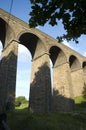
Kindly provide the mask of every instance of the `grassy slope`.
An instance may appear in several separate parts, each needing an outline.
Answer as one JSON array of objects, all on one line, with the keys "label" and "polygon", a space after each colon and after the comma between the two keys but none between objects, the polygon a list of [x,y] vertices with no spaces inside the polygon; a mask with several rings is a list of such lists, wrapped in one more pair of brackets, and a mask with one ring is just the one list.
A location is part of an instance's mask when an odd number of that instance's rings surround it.
[{"label": "grassy slope", "polygon": [[28,104],[24,104],[15,110],[15,112],[7,113],[8,115],[8,123],[11,129],[12,130],[25,130],[23,129],[28,128],[28,130],[86,130],[86,99],[84,99],[81,97],[76,98],[78,97],[75,98],[76,106],[76,112],[72,113],[61,113],[45,114],[33,114],[29,113],[27,107],[26,109],[27,105]]}]

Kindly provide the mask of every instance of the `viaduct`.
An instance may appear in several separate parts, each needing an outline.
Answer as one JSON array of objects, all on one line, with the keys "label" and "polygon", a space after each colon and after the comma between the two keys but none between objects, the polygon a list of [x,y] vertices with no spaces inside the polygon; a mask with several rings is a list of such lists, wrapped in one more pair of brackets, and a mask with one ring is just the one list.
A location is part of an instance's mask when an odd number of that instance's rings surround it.
[{"label": "viaduct", "polygon": [[[30,83],[30,91],[29,108],[31,112],[37,113],[58,112],[72,112],[74,109],[74,97],[77,96],[81,95],[84,90],[84,86],[86,83],[86,58],[75,51],[64,45],[59,43],[56,39],[54,39],[46,34],[34,28],[30,28],[29,25],[17,18],[13,16],[1,9],[0,10],[0,41],[2,42],[3,48],[2,54],[2,58],[0,62],[0,109],[3,110],[7,107],[11,110],[15,109],[14,108],[15,95],[16,85],[16,77],[17,65],[18,49],[18,45],[21,44],[27,47],[31,54],[32,58],[31,78]],[[50,61],[51,60],[53,65],[52,69],[53,73],[53,77],[51,77],[50,65]],[[52,85],[53,87],[53,93],[52,90]]]}]

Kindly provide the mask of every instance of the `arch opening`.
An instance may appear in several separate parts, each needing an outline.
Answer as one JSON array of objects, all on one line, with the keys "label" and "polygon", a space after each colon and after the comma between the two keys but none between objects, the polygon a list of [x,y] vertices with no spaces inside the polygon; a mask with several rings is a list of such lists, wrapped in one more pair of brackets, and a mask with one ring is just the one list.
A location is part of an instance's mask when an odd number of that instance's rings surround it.
[{"label": "arch opening", "polygon": [[26,98],[28,100],[29,100],[29,96],[30,82],[30,76],[31,70],[30,72],[31,68],[31,55],[28,49],[23,45],[19,44],[18,50],[18,54],[17,67],[16,82],[16,97],[22,96]]},{"label": "arch opening", "polygon": [[[53,91],[52,92],[52,95],[54,90],[55,92],[53,84],[54,86],[55,83],[53,82],[56,82],[55,79],[57,80],[55,77],[55,73],[54,75],[55,71],[54,68],[55,68],[65,63],[66,63],[66,57],[64,53],[60,48],[56,46],[52,46],[49,51],[50,57],[51,71],[51,76],[52,88]],[[59,75],[58,74],[58,76],[59,76]]]},{"label": "arch opening", "polygon": [[30,33],[24,33],[24,35],[23,33],[19,39],[20,43],[20,44],[24,45],[28,48],[31,53],[32,57],[34,56],[35,51],[38,39],[36,36]]},{"label": "arch opening", "polygon": [[39,38],[39,36],[38,38],[35,34],[29,33],[25,33],[21,35],[19,39],[20,43],[21,44],[25,46],[29,49],[30,53],[31,53],[32,59],[36,58],[41,55],[44,54],[45,51],[43,43]]},{"label": "arch opening", "polygon": [[51,82],[51,93],[53,96],[53,70],[52,67],[53,69],[53,64],[50,58],[50,70]]},{"label": "arch opening", "polygon": [[54,47],[51,47],[49,52],[51,61],[52,61],[53,65],[53,67],[59,54],[61,50],[57,47],[56,46],[52,46]]},{"label": "arch opening", "polygon": [[31,70],[32,70],[31,74],[30,87],[30,110],[34,111],[32,112],[37,112],[41,113],[39,112],[50,111],[51,109],[51,86],[50,71],[49,56],[46,52],[46,49],[43,42],[42,41],[39,37],[32,33],[25,33],[21,35],[19,39],[20,43],[21,44],[25,45],[29,50],[31,54],[32,58],[32,66]]},{"label": "arch opening", "polygon": [[6,35],[6,23],[1,17],[0,20],[0,39],[4,47]]},{"label": "arch opening", "polygon": [[86,74],[86,62],[83,62],[82,66],[84,74]]},{"label": "arch opening", "polygon": [[[69,67],[69,65],[67,61],[67,58],[63,50],[60,48],[56,46],[52,46],[50,49],[49,54],[50,52],[50,58],[53,64],[53,97],[52,95],[53,101],[53,111],[57,112],[56,111],[62,112],[61,111],[67,112],[65,111],[71,111],[71,106],[73,102],[72,95],[72,90],[71,85],[72,87],[71,78]],[[63,107],[63,105],[64,103],[66,107]]]},{"label": "arch opening", "polygon": [[69,59],[69,63],[71,71],[74,71],[80,69],[80,63],[78,59],[76,59],[78,58],[73,55],[71,55]]},{"label": "arch opening", "polygon": [[0,43],[0,62],[2,58],[2,54],[3,46],[1,40]]},{"label": "arch opening", "polygon": [[62,64],[66,62],[66,57],[64,53],[60,48],[56,46],[52,46],[49,51],[51,62],[52,60],[53,66],[54,67],[55,67]]}]

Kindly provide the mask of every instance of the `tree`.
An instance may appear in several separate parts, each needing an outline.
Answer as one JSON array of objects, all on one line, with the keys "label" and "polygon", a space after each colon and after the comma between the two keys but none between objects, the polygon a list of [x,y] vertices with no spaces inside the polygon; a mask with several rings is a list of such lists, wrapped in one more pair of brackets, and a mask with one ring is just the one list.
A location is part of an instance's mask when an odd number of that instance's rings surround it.
[{"label": "tree", "polygon": [[86,0],[30,0],[32,5],[32,7],[31,5],[32,11],[30,13],[30,17],[31,15],[29,22],[30,27],[35,27],[39,25],[44,26],[44,24],[48,22],[50,25],[55,26],[53,25],[58,25],[58,21],[61,20],[63,25],[64,25],[64,29],[66,30],[66,34],[65,34],[58,39],[62,40],[60,39],[66,39],[67,41],[72,40],[73,40],[77,43],[78,43],[78,39],[82,34],[86,35]]},{"label": "tree", "polygon": [[20,96],[16,98],[15,101],[15,106],[18,107],[22,105],[23,104],[27,104],[28,103],[27,99],[23,96]]}]

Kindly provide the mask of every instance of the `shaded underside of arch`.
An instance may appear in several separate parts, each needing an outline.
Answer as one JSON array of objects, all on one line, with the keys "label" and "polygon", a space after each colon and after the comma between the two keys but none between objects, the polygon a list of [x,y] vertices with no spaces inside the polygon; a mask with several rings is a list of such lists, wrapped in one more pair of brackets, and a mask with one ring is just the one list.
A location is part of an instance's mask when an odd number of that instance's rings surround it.
[{"label": "shaded underside of arch", "polygon": [[29,32],[22,34],[19,39],[20,43],[21,44],[27,47],[31,53],[33,59],[35,56],[35,58],[41,55],[41,53],[42,55],[44,51],[44,47],[41,40],[35,35],[31,33],[27,33]]},{"label": "shaded underside of arch", "polygon": [[4,20],[0,18],[0,39],[4,47],[5,42],[6,30],[6,22]]},{"label": "shaded underside of arch", "polygon": [[82,67],[85,74],[86,74],[86,62],[83,62]]},{"label": "shaded underside of arch", "polygon": [[52,46],[49,51],[51,61],[52,61],[54,67],[62,64],[66,62],[66,57],[64,53],[60,48],[56,46]]},{"label": "shaded underside of arch", "polygon": [[1,18],[0,19],[0,39],[4,48],[4,45],[6,48],[6,44],[7,46],[14,37],[14,32],[10,25],[5,21]]},{"label": "shaded underside of arch", "polygon": [[73,71],[77,70],[81,68],[79,60],[77,59],[78,58],[73,55],[71,55],[69,59],[69,63],[71,71]]}]

